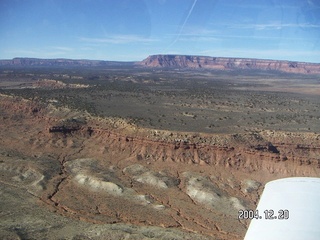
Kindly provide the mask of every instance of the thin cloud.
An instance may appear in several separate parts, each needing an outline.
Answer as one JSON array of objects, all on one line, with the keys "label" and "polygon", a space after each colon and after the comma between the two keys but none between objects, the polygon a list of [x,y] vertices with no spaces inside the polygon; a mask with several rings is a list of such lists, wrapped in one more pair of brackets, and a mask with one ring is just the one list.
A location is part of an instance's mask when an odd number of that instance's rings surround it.
[{"label": "thin cloud", "polygon": [[237,8],[237,9],[241,8],[250,9],[260,9],[264,10],[268,8],[269,9],[287,9],[285,10],[292,9],[298,9],[299,7],[299,5],[290,4],[286,4],[281,2],[277,2],[276,4],[270,5],[270,3],[266,2],[265,3],[257,1],[253,4],[248,3],[244,3],[240,1],[236,2],[229,2],[225,1],[227,2],[223,5],[226,7],[233,8]]},{"label": "thin cloud", "polygon": [[[306,38],[300,37],[292,37],[274,36],[266,36],[248,35],[216,35],[216,38],[221,40],[230,39],[249,39],[270,40],[304,40],[305,42]],[[318,39],[316,38],[310,38],[310,36],[307,40],[312,41]]]},{"label": "thin cloud", "polygon": [[15,50],[9,49],[4,51],[7,53],[15,56],[32,56],[38,53],[37,51],[30,50],[26,50],[20,49],[22,50]]},{"label": "thin cloud", "polygon": [[87,51],[92,51],[95,49],[91,47],[83,47],[79,49],[82,49],[80,50]]},{"label": "thin cloud", "polygon": [[189,42],[194,41],[199,42],[216,41],[221,41],[221,39],[216,37],[208,36],[201,36],[197,35],[199,36],[187,36],[181,37],[180,36],[179,41],[187,41]]},{"label": "thin cloud", "polygon": [[138,43],[149,43],[158,41],[158,40],[150,38],[147,38],[136,35],[113,35],[113,36],[102,38],[96,38],[80,37],[79,40],[83,42],[92,43],[100,43],[119,44]]},{"label": "thin cloud", "polygon": [[186,28],[185,29],[183,32],[174,34],[168,34],[168,36],[183,37],[190,37],[195,36],[193,37],[200,36],[213,36],[218,33],[217,32],[216,30],[209,29],[198,26],[195,26]]},{"label": "thin cloud", "polygon": [[[232,39],[250,39],[250,40],[254,39],[265,40],[306,40],[305,38],[301,37],[288,37],[280,36],[258,35],[244,35],[236,34],[238,35],[232,34],[222,34],[215,30],[214,31],[210,30],[202,29],[203,30],[193,31],[187,32],[180,35],[179,40],[180,41],[222,41]],[[172,38],[172,36],[177,36],[177,34],[171,34],[167,35],[168,38]],[[315,39],[309,37],[308,40],[313,40]],[[261,29],[264,26],[260,26]],[[249,28],[248,26],[245,28]]]},{"label": "thin cloud", "polygon": [[264,30],[280,30],[284,28],[320,28],[320,25],[315,24],[299,23],[269,23],[265,24],[237,24],[227,25],[226,27],[230,28],[231,29],[245,29]]},{"label": "thin cloud", "polygon": [[58,46],[54,46],[51,48],[56,50],[68,52],[73,51],[73,48],[67,47]]},{"label": "thin cloud", "polygon": [[269,59],[274,59],[285,60],[290,58],[291,59],[297,59],[297,60],[302,58],[306,59],[303,61],[308,61],[309,63],[308,59],[319,56],[320,52],[320,51],[293,51],[289,49],[270,49],[266,50],[256,49],[220,49],[216,50],[211,50],[201,51],[200,54],[205,55],[216,56],[231,57],[248,58],[252,58],[254,55],[254,58]]},{"label": "thin cloud", "polygon": [[14,56],[15,57],[25,57],[23,56],[30,57],[42,58],[55,57],[63,57],[67,56],[68,52],[64,50],[60,50],[52,51],[53,47],[49,47],[47,48],[43,48],[26,50],[24,49],[10,50],[10,49],[5,52],[7,53]]},{"label": "thin cloud", "polygon": [[189,27],[182,32],[183,33],[169,34],[165,35],[164,38],[170,38],[170,39],[174,38],[180,41],[195,42],[193,41],[199,42],[218,41],[222,40],[220,39],[222,38],[217,37],[217,31],[199,27]]}]

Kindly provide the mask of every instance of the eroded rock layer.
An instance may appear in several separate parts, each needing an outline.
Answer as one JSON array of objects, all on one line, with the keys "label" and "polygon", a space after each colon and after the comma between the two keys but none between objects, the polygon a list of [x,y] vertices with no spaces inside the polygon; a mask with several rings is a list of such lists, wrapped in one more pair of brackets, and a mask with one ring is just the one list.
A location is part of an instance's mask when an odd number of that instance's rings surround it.
[{"label": "eroded rock layer", "polygon": [[[69,219],[78,220],[82,223],[111,224],[115,227],[125,223],[141,227],[156,227],[181,231],[184,239],[203,239],[207,238],[220,239],[243,239],[248,223],[237,219],[239,209],[254,209],[266,182],[277,178],[293,176],[320,176],[320,135],[313,133],[293,133],[264,131],[240,134],[218,135],[173,132],[143,129],[119,119],[104,119],[73,111],[66,108],[57,109],[50,105],[43,105],[35,101],[20,99],[2,95],[0,103],[1,119],[0,123],[1,161],[0,165],[1,181],[4,185],[26,190],[40,205]],[[50,128],[62,124],[79,122],[77,130],[70,132],[49,132]],[[82,233],[87,237],[93,237],[88,233]]]}]

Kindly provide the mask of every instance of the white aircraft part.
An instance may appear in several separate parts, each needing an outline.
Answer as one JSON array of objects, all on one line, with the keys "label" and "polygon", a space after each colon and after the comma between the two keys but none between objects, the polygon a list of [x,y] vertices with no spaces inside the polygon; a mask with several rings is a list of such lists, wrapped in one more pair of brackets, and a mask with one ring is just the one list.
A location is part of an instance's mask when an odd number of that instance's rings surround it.
[{"label": "white aircraft part", "polygon": [[[255,218],[252,219],[244,239],[247,240],[320,240],[320,178],[296,177],[276,180],[267,183],[261,197],[257,208],[258,212],[252,210],[255,214]],[[286,216],[282,215],[281,211],[288,210],[285,213]],[[271,217],[270,210],[274,211],[272,218],[267,219]],[[248,218],[248,212],[242,215]],[[282,219],[278,218],[285,217]]]}]

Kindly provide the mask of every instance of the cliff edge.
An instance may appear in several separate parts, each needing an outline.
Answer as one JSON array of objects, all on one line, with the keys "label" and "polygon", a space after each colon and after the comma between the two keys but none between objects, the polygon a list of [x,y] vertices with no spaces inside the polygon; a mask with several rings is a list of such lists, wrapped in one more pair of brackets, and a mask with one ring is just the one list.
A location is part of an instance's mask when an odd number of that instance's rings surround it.
[{"label": "cliff edge", "polygon": [[239,58],[212,57],[206,56],[175,55],[151,55],[142,61],[138,63],[138,65],[147,67],[180,68],[205,69],[228,70],[248,69],[255,70],[272,70],[286,72],[290,73],[313,74],[320,74],[320,64],[318,63],[295,62],[291,61],[277,60],[265,60],[261,59]]}]

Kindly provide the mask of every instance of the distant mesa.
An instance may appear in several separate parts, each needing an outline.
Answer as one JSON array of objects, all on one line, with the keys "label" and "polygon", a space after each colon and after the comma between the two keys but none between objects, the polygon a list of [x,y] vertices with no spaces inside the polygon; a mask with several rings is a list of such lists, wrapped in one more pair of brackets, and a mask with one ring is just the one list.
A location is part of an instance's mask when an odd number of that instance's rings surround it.
[{"label": "distant mesa", "polygon": [[59,67],[64,66],[68,67],[89,66],[102,66],[127,65],[131,65],[134,63],[132,62],[123,62],[111,61],[95,60],[79,59],[81,60],[75,59],[63,59],[65,58],[57,59],[51,59],[31,58],[14,58],[10,60],[0,60],[0,66],[26,66],[24,67],[33,66],[46,66]]},{"label": "distant mesa", "polygon": [[105,67],[112,66],[128,66],[152,68],[195,69],[220,70],[253,70],[276,71],[291,73],[310,74],[320,74],[320,63],[316,63],[298,62],[282,60],[267,60],[263,59],[241,58],[212,57],[206,56],[175,55],[152,55],[141,61],[135,62],[129,62],[94,60],[57,59],[22,58],[15,58],[11,60],[0,60],[0,66],[19,66],[23,67],[34,66],[38,66],[59,67],[64,66],[68,67],[91,66]]},{"label": "distant mesa", "polygon": [[265,60],[261,59],[241,58],[233,58],[217,57],[201,56],[179,55],[151,55],[139,63],[140,66],[148,67],[161,68],[186,68],[195,69],[238,70],[269,70],[287,72],[291,73],[314,74],[320,74],[320,64],[318,63],[295,62],[282,60]]}]

